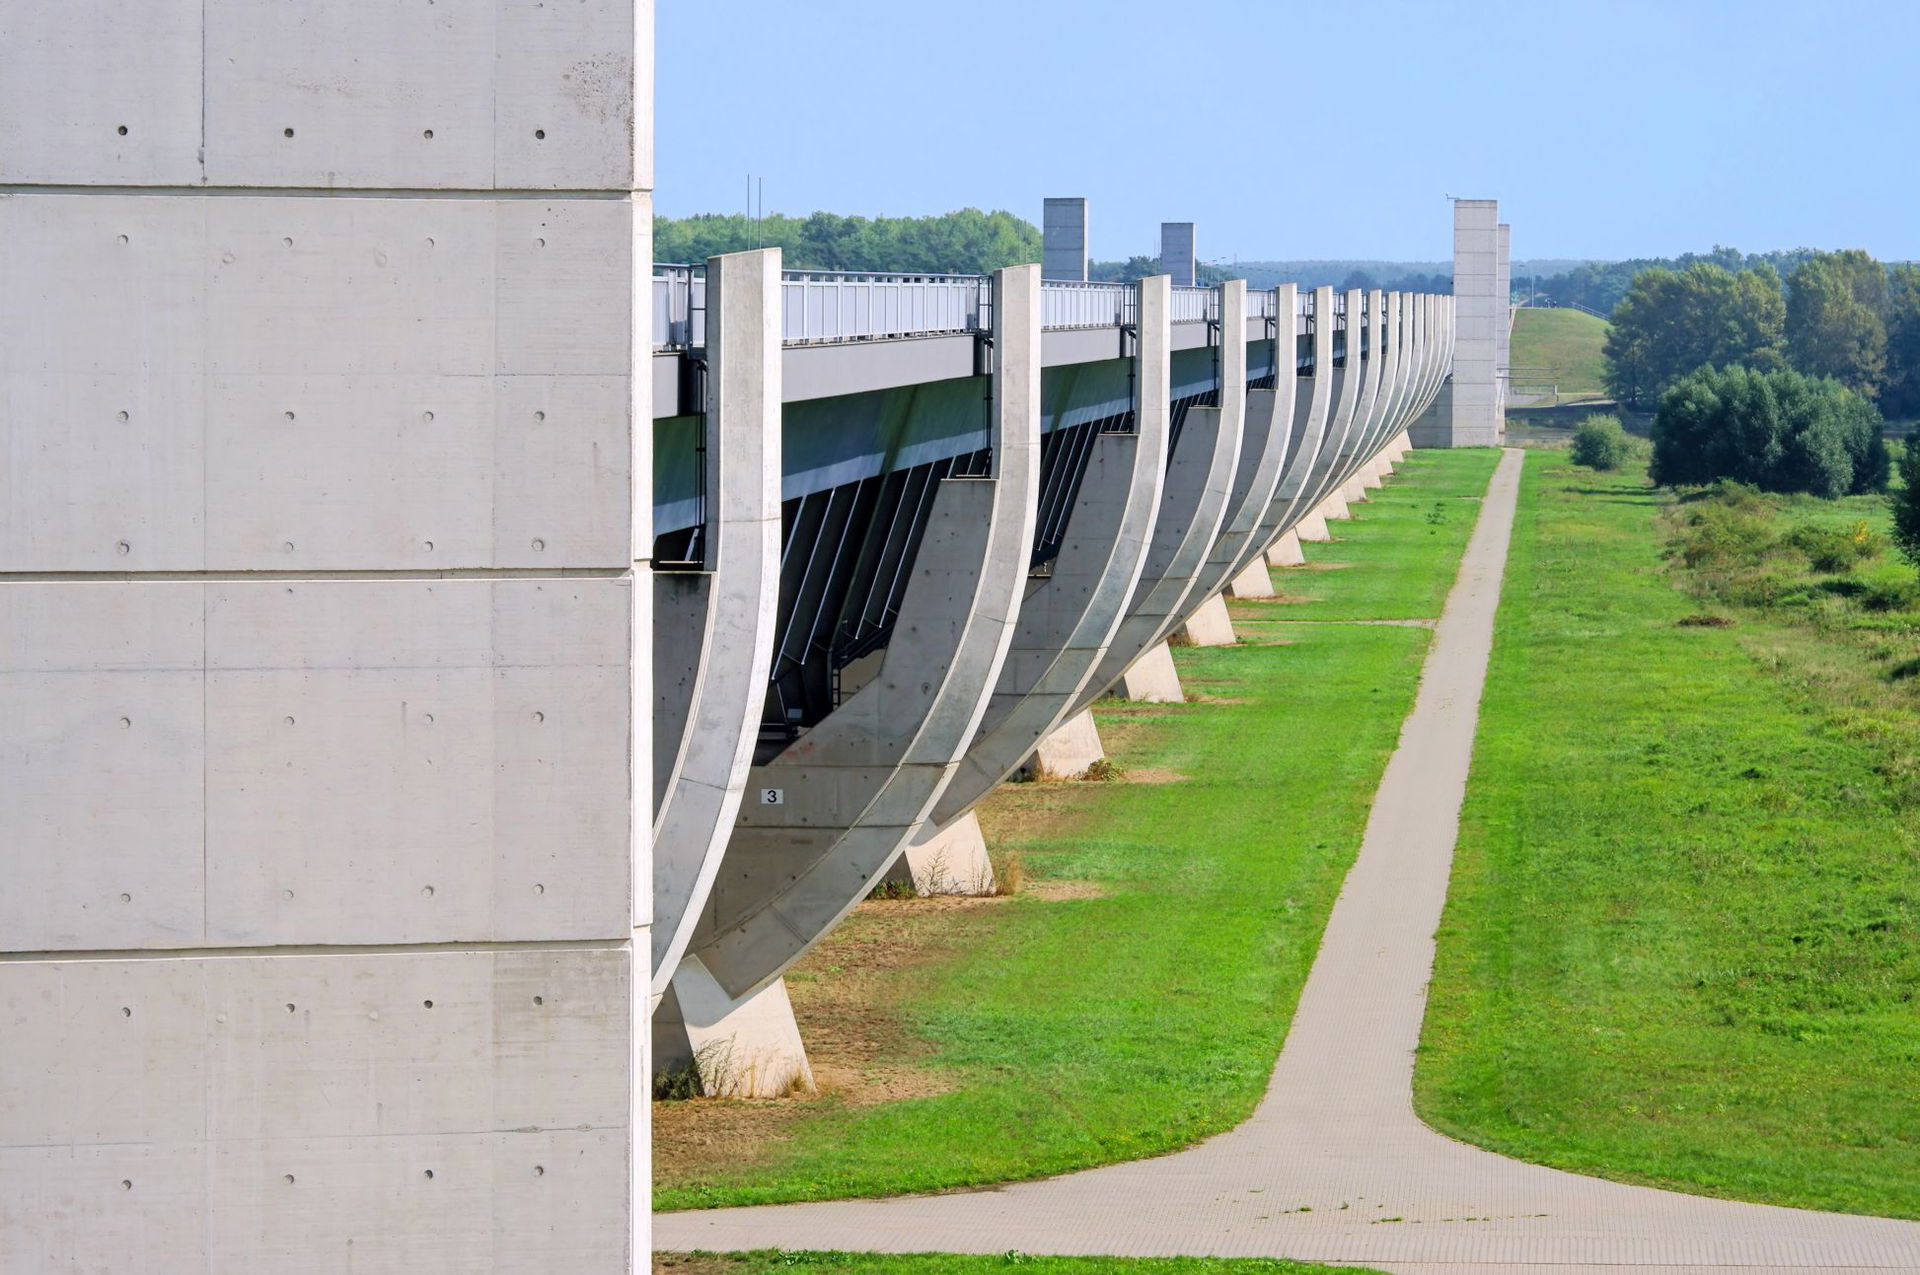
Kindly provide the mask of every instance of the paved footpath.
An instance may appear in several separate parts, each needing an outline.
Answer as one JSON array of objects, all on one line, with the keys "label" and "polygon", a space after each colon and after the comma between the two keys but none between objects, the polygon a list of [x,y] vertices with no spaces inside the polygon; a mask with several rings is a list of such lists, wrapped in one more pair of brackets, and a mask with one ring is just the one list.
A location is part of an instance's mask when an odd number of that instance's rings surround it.
[{"label": "paved footpath", "polygon": [[1252,1118],[1237,1129],[1170,1156],[989,1190],[946,1195],[664,1214],[654,1219],[661,1250],[783,1248],[1123,1255],[1271,1256],[1363,1265],[1398,1272],[1580,1275],[1587,1272],[1920,1271],[1920,1224],[1713,1200],[1593,1179],[1515,1161],[1447,1139],[1421,1124],[1411,1109],[1411,1076],[1517,496],[1521,453],[1508,449],[1497,469],[1425,665],[1418,697],[1376,796],[1361,849],[1335,907],[1267,1093]]}]

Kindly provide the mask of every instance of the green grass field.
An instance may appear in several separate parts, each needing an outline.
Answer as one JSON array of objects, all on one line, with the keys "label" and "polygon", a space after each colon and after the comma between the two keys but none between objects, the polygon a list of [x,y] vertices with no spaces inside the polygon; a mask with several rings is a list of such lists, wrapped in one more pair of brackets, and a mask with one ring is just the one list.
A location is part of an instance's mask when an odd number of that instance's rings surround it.
[{"label": "green grass field", "polygon": [[[1235,603],[1242,644],[1175,652],[1192,704],[1155,706],[1108,703],[1097,710],[1110,755],[1132,779],[1107,783],[1004,785],[981,811],[993,847],[1023,854],[1030,892],[990,907],[927,915],[955,923],[939,959],[909,964],[883,978],[870,1012],[904,1026],[903,1059],[948,1091],[864,1105],[828,1097],[786,1109],[799,1114],[762,1142],[680,1162],[656,1177],[658,1209],[924,1191],[1027,1178],[1167,1152],[1239,1123],[1250,1113],[1269,1075],[1334,896],[1357,849],[1373,792],[1410,702],[1430,634],[1423,628],[1271,622],[1275,619],[1435,615],[1468,531],[1495,455],[1491,451],[1421,453],[1336,532],[1344,541],[1309,553],[1354,563],[1343,570],[1277,572],[1283,589],[1311,576],[1319,603]],[[794,974],[797,1004],[807,979],[831,979],[885,930],[886,904],[859,912]],[[718,1104],[671,1113],[684,1124],[728,1112]]]},{"label": "green grass field", "polygon": [[1605,362],[1602,350],[1608,329],[1606,321],[1576,310],[1523,307],[1517,311],[1511,336],[1510,363],[1514,369],[1555,368],[1561,401],[1603,395]]},{"label": "green grass field", "polygon": [[[1596,476],[1554,453],[1530,453],[1416,1079],[1416,1108],[1437,1129],[1508,1154],[1580,1171],[1702,1193],[1845,1211],[1920,1216],[1920,785],[1916,780],[1914,693],[1895,671],[1916,640],[1914,615],[1830,607],[1833,592],[1782,551],[1752,554],[1783,586],[1738,598],[1753,572],[1702,575],[1661,555],[1679,515],[1635,473]],[[1784,518],[1831,522],[1885,516],[1866,499],[1816,509],[1789,501]],[[1912,571],[1882,560],[1867,572]]]},{"label": "green grass field", "polygon": [[676,1275],[752,1275],[803,1268],[825,1275],[979,1275],[1016,1268],[1025,1275],[1104,1275],[1109,1271],[1125,1275],[1365,1275],[1363,1268],[1322,1266],[1275,1259],[1173,1258],[1136,1259],[1053,1257],[1013,1253],[989,1256],[941,1254],[858,1254],[797,1251],[761,1251],[735,1254],[656,1254],[654,1271]]}]

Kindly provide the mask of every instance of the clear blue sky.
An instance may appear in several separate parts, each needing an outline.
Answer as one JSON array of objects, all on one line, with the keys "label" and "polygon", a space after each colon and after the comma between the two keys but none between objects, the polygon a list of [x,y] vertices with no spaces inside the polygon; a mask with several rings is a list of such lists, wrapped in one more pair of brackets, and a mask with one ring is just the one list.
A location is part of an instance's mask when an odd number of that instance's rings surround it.
[{"label": "clear blue sky", "polygon": [[1037,223],[1045,195],[1088,196],[1094,256],[1156,252],[1160,220],[1194,220],[1201,257],[1439,259],[1450,255],[1448,195],[1499,198],[1517,258],[1662,255],[1711,248],[1863,247],[1886,260],[1920,256],[1920,0],[1677,0],[1601,3],[1590,0],[1162,0],[657,0],[656,207],[664,215],[743,210],[747,173],[764,178],[767,211],[919,215],[968,206],[1009,209]]}]

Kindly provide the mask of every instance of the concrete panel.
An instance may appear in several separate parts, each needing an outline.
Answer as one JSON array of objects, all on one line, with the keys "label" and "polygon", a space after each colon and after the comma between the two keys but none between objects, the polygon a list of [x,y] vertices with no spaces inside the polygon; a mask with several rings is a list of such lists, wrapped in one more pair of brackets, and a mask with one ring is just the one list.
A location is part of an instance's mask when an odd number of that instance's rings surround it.
[{"label": "concrete panel", "polygon": [[395,7],[381,0],[318,0],[264,7],[241,0],[210,0],[206,7],[206,176],[211,184],[432,189],[625,189],[636,185],[634,135],[635,7],[631,0],[599,0],[564,6],[506,0],[463,6]]},{"label": "concrete panel", "polygon": [[0,6],[0,31],[8,48],[0,89],[0,184],[192,185],[200,181],[202,51],[201,0],[145,0],[137,5],[118,0],[8,0]]},{"label": "concrete panel", "polygon": [[627,1041],[628,955],[617,949],[18,962],[0,964],[0,1035],[9,1041],[9,1066],[0,1070],[0,1233],[26,1269],[273,1271],[446,1271],[624,1270],[625,1225],[579,1225],[579,1217],[624,1218],[630,1081]]},{"label": "concrete panel", "polygon": [[331,581],[210,584],[207,599],[207,941],[218,944],[611,938],[622,934],[630,884],[627,861],[606,851],[628,840],[627,716],[628,584],[613,579]]},{"label": "concrete panel", "polygon": [[49,582],[0,584],[0,810],[7,887],[0,889],[0,949],[11,951],[128,948],[199,943],[203,931],[204,769],[203,586],[197,583],[127,585]]},{"label": "concrete panel", "polygon": [[633,210],[625,201],[513,204],[451,200],[358,200],[20,195],[0,197],[0,252],[19,301],[0,314],[0,476],[21,498],[0,511],[0,561],[9,570],[268,570],[607,565],[623,561],[629,529],[628,283],[605,270],[628,259]]}]

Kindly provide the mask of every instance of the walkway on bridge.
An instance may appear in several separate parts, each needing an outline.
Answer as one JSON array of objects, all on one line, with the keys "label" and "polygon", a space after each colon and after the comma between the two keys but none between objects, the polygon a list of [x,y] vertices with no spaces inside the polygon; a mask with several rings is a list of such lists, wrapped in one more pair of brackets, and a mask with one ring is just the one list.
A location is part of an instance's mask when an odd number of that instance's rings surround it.
[{"label": "walkway on bridge", "polygon": [[1337,902],[1265,1099],[1242,1127],[1176,1155],[974,1193],[657,1215],[654,1241],[663,1250],[797,1249],[1290,1257],[1433,1275],[1473,1272],[1616,1275],[1623,1268],[1673,1275],[1740,1270],[1865,1272],[1920,1271],[1920,1223],[1811,1212],[1709,1199],[1598,1180],[1507,1159],[1445,1138],[1419,1122],[1411,1106],[1412,1070],[1455,839],[1520,478],[1520,452],[1508,450],[1495,475],[1427,659],[1417,700],[1376,797],[1361,850]]}]

